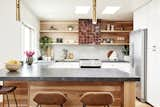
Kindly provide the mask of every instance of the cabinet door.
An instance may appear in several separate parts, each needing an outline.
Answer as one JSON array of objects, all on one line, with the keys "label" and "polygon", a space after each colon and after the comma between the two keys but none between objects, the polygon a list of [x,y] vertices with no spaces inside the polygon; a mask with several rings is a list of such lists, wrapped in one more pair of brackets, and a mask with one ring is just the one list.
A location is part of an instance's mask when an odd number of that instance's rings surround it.
[{"label": "cabinet door", "polygon": [[118,69],[125,72],[130,72],[130,63],[125,63],[119,62],[121,63],[104,63],[102,64],[102,68],[111,68]]},{"label": "cabinet door", "polygon": [[101,20],[99,20],[98,19],[97,24],[93,25],[92,22],[92,20],[90,19],[79,19],[79,43],[82,44],[99,44],[100,42],[99,38],[100,36],[100,28]]},{"label": "cabinet door", "polygon": [[156,107],[160,106],[160,101],[159,103],[160,95],[160,72],[159,68],[160,69],[159,65],[160,63],[160,51],[158,50],[154,51],[156,50],[148,50],[148,56],[147,71],[147,81],[146,79],[147,83],[147,101],[152,104]]},{"label": "cabinet door", "polygon": [[79,63],[77,62],[57,62],[52,65],[48,67],[50,68],[80,68]]},{"label": "cabinet door", "polygon": [[160,29],[159,31],[160,25],[160,20],[159,22],[160,16],[160,7],[159,5],[160,1],[158,0],[153,1],[151,4],[148,5],[148,10],[146,10],[148,14],[146,17],[148,25],[148,36],[149,34],[148,39],[148,44],[149,48],[155,48],[153,47],[160,48],[160,41],[159,43],[160,39]]}]

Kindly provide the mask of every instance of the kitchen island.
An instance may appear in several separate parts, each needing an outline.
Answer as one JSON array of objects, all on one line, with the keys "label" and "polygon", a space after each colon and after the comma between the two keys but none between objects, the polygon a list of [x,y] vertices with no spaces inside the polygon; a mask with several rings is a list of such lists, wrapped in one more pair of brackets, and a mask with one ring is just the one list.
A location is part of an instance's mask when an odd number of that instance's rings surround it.
[{"label": "kitchen island", "polygon": [[[8,72],[8,71],[4,69],[0,70],[0,81],[4,81],[4,85],[14,85],[18,87],[16,91],[16,94],[18,101],[20,107],[35,107],[35,104],[32,99],[39,92],[48,92],[59,91],[63,92],[66,96],[68,100],[65,105],[65,107],[82,107],[82,105],[79,101],[79,99],[83,93],[92,91],[97,92],[101,91],[106,92],[111,92],[113,95],[115,100],[113,106],[114,107],[135,107],[135,95],[136,81],[140,81],[140,78],[134,75],[135,74],[130,74],[119,70],[117,69],[102,69],[92,68],[86,69],[88,68],[78,69],[68,69],[48,68],[48,65],[33,64],[31,67],[26,65],[23,67],[17,72]],[[6,102],[4,99],[4,106]]]}]

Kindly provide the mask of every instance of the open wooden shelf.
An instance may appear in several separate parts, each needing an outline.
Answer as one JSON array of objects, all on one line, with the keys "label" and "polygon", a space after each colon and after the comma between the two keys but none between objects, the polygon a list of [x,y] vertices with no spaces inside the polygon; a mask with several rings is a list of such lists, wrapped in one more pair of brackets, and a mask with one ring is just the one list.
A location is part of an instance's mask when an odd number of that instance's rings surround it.
[{"label": "open wooden shelf", "polygon": [[118,46],[129,45],[129,43],[102,43],[99,45],[109,45]]},{"label": "open wooden shelf", "polygon": [[107,30],[101,30],[102,33],[130,33],[132,31],[126,30],[127,31],[123,30],[113,30],[115,31]]},{"label": "open wooden shelf", "polygon": [[40,33],[78,33],[78,31],[69,31],[57,30],[40,30]]},{"label": "open wooden shelf", "polygon": [[[48,43],[48,45],[79,45],[79,43]],[[44,44],[42,43],[41,43],[39,44]]]},{"label": "open wooden shelf", "polygon": [[[48,43],[48,45],[94,45],[92,44],[86,44],[72,43]],[[129,43],[100,43],[100,45],[105,45],[108,46],[106,45],[111,46],[118,46],[129,45]],[[39,43],[42,44],[44,43]]]}]

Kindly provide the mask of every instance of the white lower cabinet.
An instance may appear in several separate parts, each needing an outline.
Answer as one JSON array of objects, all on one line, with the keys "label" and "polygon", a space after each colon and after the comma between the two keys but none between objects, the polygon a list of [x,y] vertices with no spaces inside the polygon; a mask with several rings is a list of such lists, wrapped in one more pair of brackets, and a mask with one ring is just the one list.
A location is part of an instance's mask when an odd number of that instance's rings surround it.
[{"label": "white lower cabinet", "polygon": [[[111,68],[118,69],[125,72],[130,72],[130,63],[122,62],[117,62],[119,63],[115,62],[106,62],[102,63],[102,68]],[[54,63],[54,64],[49,66],[49,68],[80,68],[79,62],[58,62]]]},{"label": "white lower cabinet", "polygon": [[148,51],[148,57],[147,61],[148,59],[147,63],[148,61],[147,68],[147,102],[148,102],[154,106],[155,107],[160,107],[160,84],[159,86],[160,82],[160,69],[159,71],[160,65],[159,66],[160,62],[160,51],[158,48],[157,51],[154,51],[150,49]]},{"label": "white lower cabinet", "polygon": [[50,68],[80,68],[79,63],[80,62],[57,62],[52,65],[48,67]]},{"label": "white lower cabinet", "polygon": [[113,62],[104,62],[106,63],[102,63],[102,68],[111,68],[118,69],[122,71],[127,72],[129,73],[130,71],[130,63],[122,62],[117,62],[119,63],[115,62],[117,63]]}]

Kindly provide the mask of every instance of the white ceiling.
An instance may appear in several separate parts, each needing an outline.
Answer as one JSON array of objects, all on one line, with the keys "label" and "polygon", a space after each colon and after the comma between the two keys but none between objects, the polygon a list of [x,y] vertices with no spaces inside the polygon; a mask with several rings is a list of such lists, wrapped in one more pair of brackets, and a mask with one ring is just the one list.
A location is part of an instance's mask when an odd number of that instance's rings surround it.
[{"label": "white ceiling", "polygon": [[[24,2],[37,17],[41,20],[76,20],[80,18],[92,18],[91,8],[88,14],[84,15],[78,15],[74,13],[75,11],[75,7],[78,6],[91,6],[92,8],[92,0],[23,0]],[[147,3],[152,0],[97,0],[97,17],[101,19],[114,20],[132,20],[133,16],[133,11]],[[102,14],[102,12],[105,8],[107,6],[120,6],[120,10],[118,10],[115,14],[111,15],[106,15]]]}]

